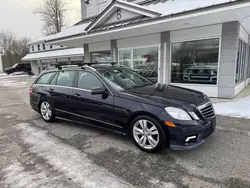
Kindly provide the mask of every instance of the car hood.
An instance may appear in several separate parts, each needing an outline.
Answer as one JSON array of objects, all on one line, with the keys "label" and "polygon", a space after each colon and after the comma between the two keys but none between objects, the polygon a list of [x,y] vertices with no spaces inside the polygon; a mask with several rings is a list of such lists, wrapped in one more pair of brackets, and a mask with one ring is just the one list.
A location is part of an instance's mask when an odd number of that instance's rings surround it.
[{"label": "car hood", "polygon": [[199,105],[207,101],[208,97],[201,92],[189,89],[179,87],[170,85],[157,84],[155,85],[146,86],[141,88],[136,88],[123,91],[123,93],[126,93],[134,95],[138,97],[146,98],[147,99],[160,103],[164,105],[169,105],[176,104],[181,105],[190,104]]},{"label": "car hood", "polygon": [[11,67],[6,67],[4,70],[6,71],[14,69]]}]

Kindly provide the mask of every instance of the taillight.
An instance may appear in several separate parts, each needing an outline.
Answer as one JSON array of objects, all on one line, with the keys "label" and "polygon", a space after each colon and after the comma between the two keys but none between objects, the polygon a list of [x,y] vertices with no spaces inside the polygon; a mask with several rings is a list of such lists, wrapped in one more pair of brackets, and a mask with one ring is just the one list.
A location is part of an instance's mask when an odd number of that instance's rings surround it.
[{"label": "taillight", "polygon": [[29,94],[31,97],[32,93],[32,88],[30,88],[29,90]]}]

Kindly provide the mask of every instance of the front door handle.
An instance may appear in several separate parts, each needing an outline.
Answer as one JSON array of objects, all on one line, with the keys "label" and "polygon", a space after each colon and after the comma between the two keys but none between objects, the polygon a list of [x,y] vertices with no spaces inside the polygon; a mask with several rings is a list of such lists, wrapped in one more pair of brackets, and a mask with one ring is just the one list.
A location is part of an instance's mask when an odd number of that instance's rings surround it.
[{"label": "front door handle", "polygon": [[49,90],[52,92],[54,92],[54,89],[50,88]]}]

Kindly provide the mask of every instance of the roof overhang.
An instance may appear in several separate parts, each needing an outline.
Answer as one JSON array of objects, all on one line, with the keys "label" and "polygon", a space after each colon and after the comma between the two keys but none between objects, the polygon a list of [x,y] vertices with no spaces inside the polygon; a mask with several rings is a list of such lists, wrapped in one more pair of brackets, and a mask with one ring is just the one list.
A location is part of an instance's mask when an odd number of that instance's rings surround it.
[{"label": "roof overhang", "polygon": [[142,16],[146,16],[152,18],[160,16],[162,14],[155,11],[148,9],[143,6],[141,6],[123,1],[119,0],[115,0],[117,1],[113,1],[100,15],[91,23],[89,25],[86,29],[87,32],[98,25],[101,25],[103,21],[104,21],[110,17],[116,10],[121,9],[129,11],[137,14]]},{"label": "roof overhang", "polygon": [[66,48],[68,49],[64,49],[48,51],[36,53],[30,53],[26,55],[26,56],[22,58],[22,61],[24,61],[39,60],[60,58],[75,57],[84,56],[83,48]]},{"label": "roof overhang", "polygon": [[250,1],[246,1],[239,1],[227,3],[222,5],[218,5],[200,9],[161,17],[151,19],[147,21],[115,28],[103,31],[92,32],[81,35],[82,36],[67,37],[52,41],[48,42],[52,44],[75,46],[81,46],[86,43],[92,43],[109,40],[116,39],[131,37],[150,34],[157,33],[165,31],[170,31],[203,26],[223,23],[235,21],[239,21],[247,31],[250,34]]}]

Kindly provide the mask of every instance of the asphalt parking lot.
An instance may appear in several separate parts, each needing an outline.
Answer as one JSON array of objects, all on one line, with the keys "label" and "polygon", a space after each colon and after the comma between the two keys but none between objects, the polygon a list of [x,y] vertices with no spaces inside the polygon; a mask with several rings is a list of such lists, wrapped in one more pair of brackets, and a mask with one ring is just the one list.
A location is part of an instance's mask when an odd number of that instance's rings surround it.
[{"label": "asphalt parking lot", "polygon": [[196,188],[205,187],[246,188],[250,187],[250,120],[217,116],[218,125],[215,133],[208,138],[205,144],[196,149],[188,151],[174,151],[167,149],[157,154],[151,154],[143,152],[136,148],[130,139],[113,133],[70,122],[60,120],[52,124],[45,123],[40,117],[40,115],[32,110],[29,105],[28,89],[34,78],[28,77],[18,78],[0,78],[0,187],[67,187],[91,187],[95,188],[104,187],[110,188],[141,187],[177,188],[188,187]]}]

